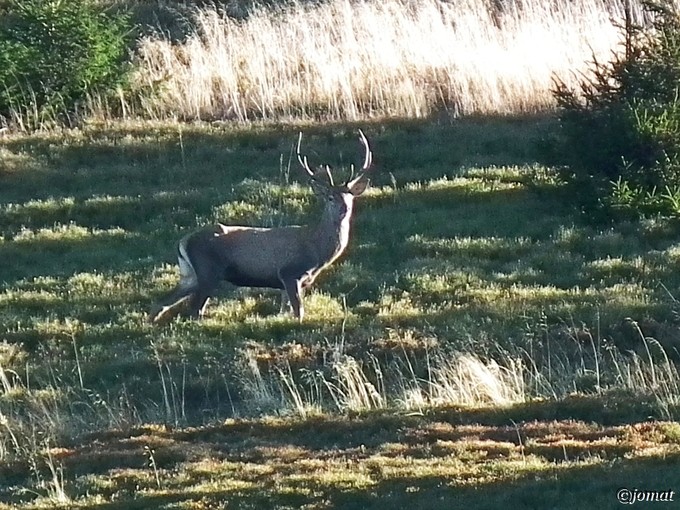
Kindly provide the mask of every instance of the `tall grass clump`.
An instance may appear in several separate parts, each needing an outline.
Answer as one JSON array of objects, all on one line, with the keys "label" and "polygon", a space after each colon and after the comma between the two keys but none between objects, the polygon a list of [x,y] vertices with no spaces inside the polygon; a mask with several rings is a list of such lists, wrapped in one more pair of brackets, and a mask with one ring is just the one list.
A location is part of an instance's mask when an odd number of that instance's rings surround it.
[{"label": "tall grass clump", "polygon": [[517,0],[503,3],[492,0],[466,0],[457,2],[392,0],[382,2],[342,0],[319,3],[292,3],[277,7],[256,7],[242,20],[236,20],[213,6],[194,11],[192,33],[178,45],[162,34],[141,40],[137,55],[136,87],[155,91],[141,99],[142,113],[156,118],[179,117],[189,119],[319,118],[350,119],[383,116],[425,117],[443,109],[451,114],[509,114],[537,111],[554,106],[551,88],[554,75],[570,84],[575,82],[572,72],[582,70],[591,54],[608,55],[621,37],[610,18],[622,12],[622,2],[590,0],[546,2],[538,0]]},{"label": "tall grass clump", "polygon": [[508,405],[524,401],[527,397],[525,386],[525,379],[527,372],[520,361],[509,357],[504,360],[504,366],[492,359],[485,361],[472,354],[461,354],[450,359],[441,357],[430,372],[428,383],[428,399],[432,404],[451,403],[469,405],[491,404],[496,405]]},{"label": "tall grass clump", "polygon": [[333,358],[321,365],[293,369],[289,363],[261,369],[250,355],[246,356],[247,367],[239,361],[244,376],[240,382],[245,414],[293,414],[304,418],[326,412],[343,414],[394,408],[422,412],[426,409],[447,406],[458,406],[475,408],[504,407],[530,402],[534,399],[559,401],[575,394],[605,397],[622,393],[630,401],[642,402],[656,418],[675,420],[680,410],[680,376],[676,362],[672,360],[658,341],[644,336],[638,328],[640,346],[637,352],[625,352],[583,331],[571,340],[552,338],[532,353],[520,347],[494,352],[475,352],[483,349],[452,351],[436,348],[423,356],[405,352],[390,359],[379,359],[372,355],[357,358],[335,352]]},{"label": "tall grass clump", "polygon": [[88,98],[100,94],[106,95],[124,82],[130,30],[128,15],[122,14],[110,15],[92,0],[8,0],[0,23],[0,123],[13,123],[22,128],[34,128],[60,121],[69,121]]},{"label": "tall grass clump", "polygon": [[680,14],[673,0],[645,0],[641,3],[645,14],[640,22],[629,12],[621,19],[622,49],[606,61],[594,60],[591,65],[591,73],[575,87],[560,82],[555,91],[560,111],[564,137],[562,149],[569,167],[562,175],[574,185],[587,208],[604,207],[635,215],[658,212],[680,214]]}]

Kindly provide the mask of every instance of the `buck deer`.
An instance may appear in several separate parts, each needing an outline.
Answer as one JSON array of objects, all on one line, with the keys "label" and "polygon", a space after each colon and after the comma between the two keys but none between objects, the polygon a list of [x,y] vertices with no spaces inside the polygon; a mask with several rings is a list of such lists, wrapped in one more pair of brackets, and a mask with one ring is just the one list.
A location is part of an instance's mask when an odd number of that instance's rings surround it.
[{"label": "buck deer", "polygon": [[150,321],[155,323],[176,315],[175,308],[188,299],[190,316],[196,318],[202,316],[209,299],[223,280],[237,286],[282,289],[282,312],[287,299],[294,316],[302,322],[304,314],[302,299],[303,291],[311,286],[319,274],[336,260],[343,252],[348,244],[354,199],[365,191],[369,183],[367,173],[372,163],[372,153],[366,136],[359,129],[359,138],[365,150],[364,163],[357,177],[352,164],[349,180],[339,186],[334,183],[330,167],[324,164],[315,172],[311,170],[306,156],[301,155],[302,132],[297,141],[297,159],[308,177],[313,190],[323,203],[321,218],[316,225],[263,228],[217,224],[190,234],[181,239],[178,246],[178,259],[181,279],[176,287],[156,304],[150,314]]}]

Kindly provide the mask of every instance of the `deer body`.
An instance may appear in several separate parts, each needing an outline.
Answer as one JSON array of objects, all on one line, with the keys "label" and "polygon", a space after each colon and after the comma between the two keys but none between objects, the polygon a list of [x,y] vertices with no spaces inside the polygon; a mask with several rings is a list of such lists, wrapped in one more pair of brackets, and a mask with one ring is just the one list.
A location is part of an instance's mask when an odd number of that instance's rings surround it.
[{"label": "deer body", "polygon": [[[306,158],[300,157],[298,141],[298,159],[310,177],[313,190],[323,201],[324,207],[320,220],[316,225],[263,228],[217,224],[185,236],[178,245],[178,259],[180,270],[180,283],[154,307],[150,318],[152,322],[159,322],[181,302],[189,299],[189,314],[194,317],[201,316],[209,298],[223,280],[237,286],[282,289],[282,297],[288,299],[294,315],[301,321],[304,315],[302,300],[303,290],[311,286],[318,275],[341,255],[348,245],[354,198],[366,189],[368,181],[363,172],[357,178],[335,187],[328,166],[324,169],[328,175],[329,186],[319,180],[320,172],[315,173],[310,170]],[[367,150],[363,171],[367,171],[372,159],[368,143],[361,132],[361,138]]]}]

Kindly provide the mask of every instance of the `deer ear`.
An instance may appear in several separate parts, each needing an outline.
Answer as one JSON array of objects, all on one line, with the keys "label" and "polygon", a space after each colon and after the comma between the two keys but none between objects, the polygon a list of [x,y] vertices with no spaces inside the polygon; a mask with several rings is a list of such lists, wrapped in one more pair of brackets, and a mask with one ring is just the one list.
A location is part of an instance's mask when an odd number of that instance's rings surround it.
[{"label": "deer ear", "polygon": [[348,183],[347,187],[349,191],[353,196],[357,197],[361,195],[367,188],[369,183],[369,179],[364,176],[360,176],[360,177]]}]

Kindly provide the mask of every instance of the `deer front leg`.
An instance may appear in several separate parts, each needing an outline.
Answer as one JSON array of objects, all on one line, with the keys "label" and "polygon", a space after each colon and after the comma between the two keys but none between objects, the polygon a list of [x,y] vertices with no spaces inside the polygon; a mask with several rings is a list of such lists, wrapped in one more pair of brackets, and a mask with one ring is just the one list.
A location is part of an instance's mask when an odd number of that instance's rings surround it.
[{"label": "deer front leg", "polygon": [[282,289],[281,294],[280,307],[279,314],[283,314],[287,311],[291,309],[290,304],[290,300],[289,302],[287,291]]},{"label": "deer front leg", "polygon": [[304,308],[302,302],[302,290],[300,280],[291,278],[287,279],[281,279],[294,316],[301,322],[304,316]]}]

